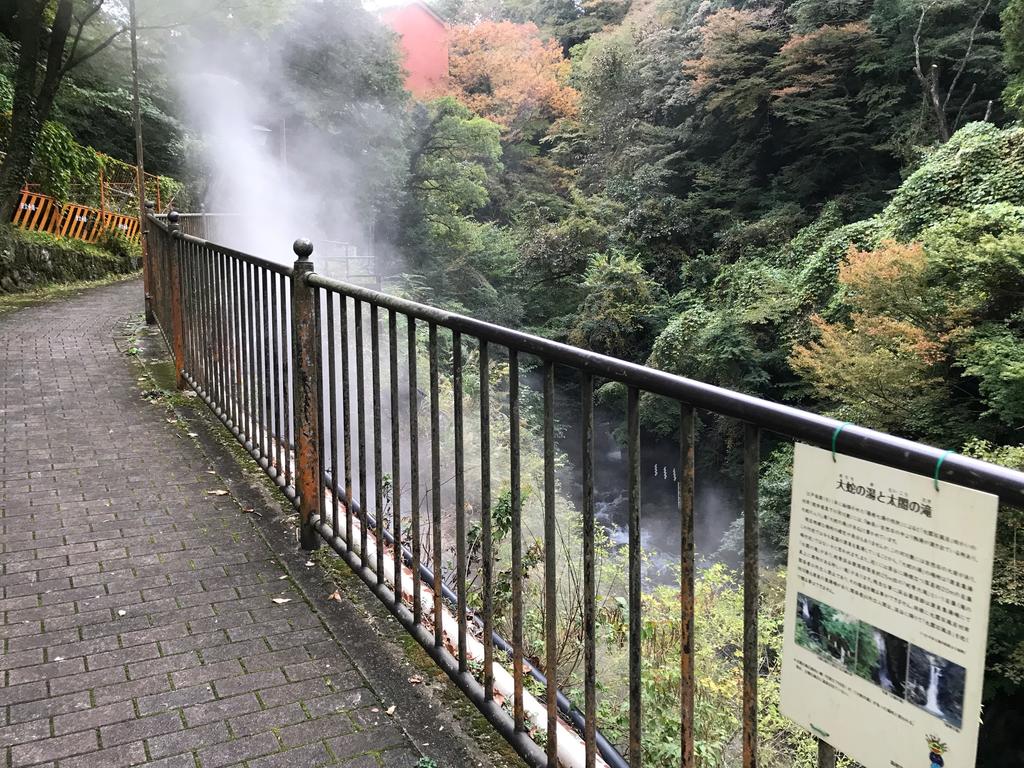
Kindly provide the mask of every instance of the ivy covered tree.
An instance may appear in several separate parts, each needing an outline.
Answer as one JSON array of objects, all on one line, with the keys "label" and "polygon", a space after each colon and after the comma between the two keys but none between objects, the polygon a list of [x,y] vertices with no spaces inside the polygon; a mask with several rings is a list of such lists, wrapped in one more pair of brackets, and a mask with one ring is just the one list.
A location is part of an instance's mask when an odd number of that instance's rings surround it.
[{"label": "ivy covered tree", "polygon": [[12,75],[12,114],[6,144],[7,152],[0,166],[0,221],[8,221],[12,216],[18,191],[27,180],[39,137],[51,113],[60,87],[68,73],[109,46],[126,28],[105,12],[103,0],[57,0],[55,5],[46,0],[17,0],[8,19],[7,33],[15,44],[16,55]]}]

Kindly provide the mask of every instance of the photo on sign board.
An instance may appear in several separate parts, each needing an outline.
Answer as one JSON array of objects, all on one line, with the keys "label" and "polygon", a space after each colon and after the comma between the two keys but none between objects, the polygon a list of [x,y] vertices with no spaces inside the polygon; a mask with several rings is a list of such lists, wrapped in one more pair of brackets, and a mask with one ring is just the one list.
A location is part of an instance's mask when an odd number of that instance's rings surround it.
[{"label": "photo on sign board", "polygon": [[963,715],[963,703],[966,675],[965,668],[942,657],[915,646],[910,647],[906,689],[906,700],[957,728],[961,727]]},{"label": "photo on sign board", "polygon": [[840,665],[849,671],[853,671],[859,621],[855,618],[841,612],[830,606],[798,592],[797,601],[796,643],[823,658]]},{"label": "photo on sign board", "polygon": [[854,674],[875,684],[900,699],[904,699],[909,646],[907,641],[864,622],[860,622],[857,646],[857,656],[854,670]]}]

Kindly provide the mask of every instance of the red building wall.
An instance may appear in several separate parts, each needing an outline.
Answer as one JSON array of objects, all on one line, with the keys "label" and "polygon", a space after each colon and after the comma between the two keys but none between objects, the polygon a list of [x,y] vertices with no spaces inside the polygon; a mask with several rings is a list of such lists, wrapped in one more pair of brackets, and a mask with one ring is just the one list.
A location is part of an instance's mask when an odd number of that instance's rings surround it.
[{"label": "red building wall", "polygon": [[444,23],[435,13],[419,2],[413,2],[406,5],[380,9],[379,18],[400,36],[403,55],[403,66],[407,73],[405,86],[416,97],[424,97],[434,94],[445,85],[448,75],[448,51],[447,30]]}]

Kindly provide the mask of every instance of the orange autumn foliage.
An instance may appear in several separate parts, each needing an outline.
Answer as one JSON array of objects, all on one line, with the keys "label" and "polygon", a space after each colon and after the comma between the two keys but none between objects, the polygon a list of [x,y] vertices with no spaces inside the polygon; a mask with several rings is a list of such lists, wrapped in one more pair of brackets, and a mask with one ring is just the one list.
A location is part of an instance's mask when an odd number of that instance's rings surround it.
[{"label": "orange autumn foliage", "polygon": [[920,243],[901,244],[886,240],[876,250],[860,251],[852,246],[839,268],[839,282],[846,290],[845,301],[853,310],[848,323],[827,321],[816,314],[810,318],[817,338],[794,347],[788,361],[821,396],[843,402],[857,420],[887,430],[906,423],[940,392],[941,369],[947,362],[948,317],[937,316],[934,307],[930,307],[926,282],[927,257]]},{"label": "orange autumn foliage", "polygon": [[544,40],[535,23],[519,24],[506,21],[484,21],[479,23],[453,26],[449,35],[450,50],[450,73],[448,93],[478,114],[500,125],[506,132],[514,135],[536,120],[552,121],[578,115],[579,93],[565,84],[571,64],[563,57],[559,43],[552,39]]}]

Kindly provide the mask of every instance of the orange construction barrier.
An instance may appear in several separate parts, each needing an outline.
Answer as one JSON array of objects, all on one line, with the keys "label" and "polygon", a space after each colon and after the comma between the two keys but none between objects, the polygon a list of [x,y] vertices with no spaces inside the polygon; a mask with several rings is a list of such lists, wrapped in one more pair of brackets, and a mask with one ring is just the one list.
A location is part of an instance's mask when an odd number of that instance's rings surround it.
[{"label": "orange construction barrier", "polygon": [[91,243],[95,243],[106,230],[118,230],[133,243],[139,240],[139,220],[137,216],[131,216],[110,211],[103,211],[87,206],[71,203],[62,204],[53,198],[27,189],[22,190],[20,201],[13,218],[13,224],[27,230],[46,232],[57,237],[69,237]]}]

